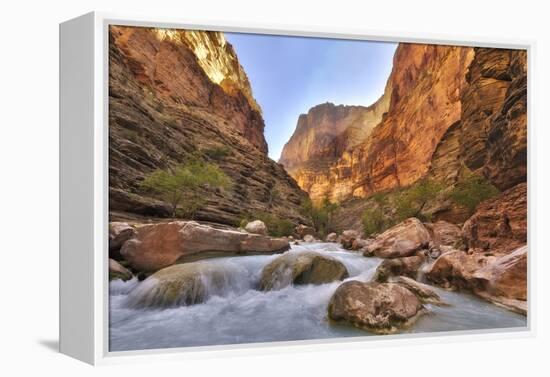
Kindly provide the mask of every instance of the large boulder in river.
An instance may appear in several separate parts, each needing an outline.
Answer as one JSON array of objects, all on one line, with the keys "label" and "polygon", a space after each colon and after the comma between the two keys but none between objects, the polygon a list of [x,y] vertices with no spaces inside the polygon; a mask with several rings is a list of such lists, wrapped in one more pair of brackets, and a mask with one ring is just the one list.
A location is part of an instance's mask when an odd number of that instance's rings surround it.
[{"label": "large boulder in river", "polygon": [[355,240],[360,238],[360,234],[356,230],[350,229],[342,232],[340,239],[343,248],[347,249],[351,249]]},{"label": "large boulder in river", "polygon": [[376,333],[393,333],[404,327],[413,323],[424,311],[422,304],[414,293],[398,284],[388,283],[349,281],[339,286],[329,302],[328,311],[329,318],[335,321],[347,323],[359,328]]},{"label": "large boulder in river", "polygon": [[256,220],[251,222],[250,222],[245,226],[245,230],[250,233],[263,235],[267,235],[267,228],[265,224],[265,223],[260,220]]},{"label": "large boulder in river", "polygon": [[313,252],[290,252],[278,257],[266,266],[262,271],[260,282],[260,290],[276,290],[281,289],[291,284],[322,284],[344,279],[348,277],[348,272],[346,268],[340,261],[328,256]]},{"label": "large boulder in river", "polygon": [[280,238],[274,238],[227,229],[220,229],[190,221],[178,221],[143,226],[137,229],[135,237],[125,243],[121,250],[121,254],[135,270],[146,272],[153,272],[177,263],[187,262],[214,257],[242,255],[272,254],[287,251],[290,247],[288,240]]},{"label": "large boulder in river", "polygon": [[410,218],[390,228],[381,234],[377,236],[371,244],[367,246],[365,253],[366,256],[374,255],[383,258],[395,258],[411,256],[418,250],[427,247],[430,241],[430,235],[428,231],[418,219],[414,218]]},{"label": "large boulder in river", "polygon": [[131,272],[119,263],[116,261],[110,258],[109,261],[109,280],[114,280],[119,279],[125,281],[132,279],[133,276]]},{"label": "large boulder in river", "polygon": [[312,235],[308,234],[304,236],[303,241],[307,243],[311,243],[315,242],[315,237]]},{"label": "large boulder in river", "polygon": [[121,261],[122,257],[120,254],[120,250],[123,244],[128,240],[132,238],[135,234],[135,229],[127,223],[123,222],[110,222],[109,225],[109,254],[110,258]]},{"label": "large boulder in river", "polygon": [[198,262],[181,264],[172,266],[162,269],[151,275],[130,292],[126,302],[128,306],[133,307],[147,308],[168,307],[186,305],[191,305],[204,302],[209,297],[216,294],[220,294],[230,287],[231,271],[226,271],[221,265],[217,264],[205,263],[203,260]]},{"label": "large boulder in river", "polygon": [[400,258],[386,259],[378,266],[375,272],[374,279],[379,282],[386,282],[390,277],[404,275],[416,279],[419,270],[426,258],[418,254],[413,256]]}]

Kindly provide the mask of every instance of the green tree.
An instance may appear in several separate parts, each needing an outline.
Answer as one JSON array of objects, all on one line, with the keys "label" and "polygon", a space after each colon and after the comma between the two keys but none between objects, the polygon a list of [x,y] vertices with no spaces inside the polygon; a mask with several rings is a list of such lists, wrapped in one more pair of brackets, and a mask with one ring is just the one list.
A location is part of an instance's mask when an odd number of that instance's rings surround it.
[{"label": "green tree", "polygon": [[194,217],[195,213],[205,204],[203,190],[207,188],[228,188],[231,184],[231,179],[216,165],[198,160],[182,164],[166,169],[159,169],[154,171],[145,177],[141,184],[143,188],[153,191],[164,201],[170,204],[172,216],[177,217],[179,207],[182,211],[183,217]]},{"label": "green tree", "polygon": [[451,200],[460,206],[466,208],[471,215],[479,203],[498,195],[499,190],[483,177],[475,174],[470,173],[454,187],[450,194]]},{"label": "green tree", "polygon": [[443,188],[440,184],[432,180],[423,179],[401,192],[396,201],[396,214],[398,222],[410,217],[422,218],[422,212],[430,201],[433,201],[442,190]]},{"label": "green tree", "polygon": [[302,215],[310,219],[316,231],[322,235],[324,235],[328,232],[330,225],[330,219],[333,213],[337,208],[337,204],[331,203],[329,199],[325,198],[319,203],[314,203],[308,198],[301,202],[300,211]]},{"label": "green tree", "polygon": [[380,233],[386,229],[387,229],[389,223],[385,217],[384,212],[381,208],[377,206],[372,207],[368,208],[363,212],[362,219],[363,226],[364,232],[366,236],[370,236],[376,233]]}]

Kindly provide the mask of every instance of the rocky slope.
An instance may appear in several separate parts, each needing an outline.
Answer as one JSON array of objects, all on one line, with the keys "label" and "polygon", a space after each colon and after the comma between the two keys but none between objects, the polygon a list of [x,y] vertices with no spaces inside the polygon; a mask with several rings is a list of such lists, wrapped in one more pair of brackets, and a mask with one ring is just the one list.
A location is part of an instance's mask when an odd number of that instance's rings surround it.
[{"label": "rocky slope", "polygon": [[[375,193],[407,186],[427,176],[450,185],[457,182],[463,168],[482,174],[502,191],[526,180],[526,51],[427,45],[400,44],[395,54],[392,72],[388,80],[386,92],[378,102],[369,108],[359,108],[365,113],[374,107],[386,112],[379,117],[372,117],[361,135],[363,140],[342,140],[353,123],[332,123],[334,132],[341,137],[333,136],[324,118],[307,116],[308,123],[300,119],[295,133],[285,148],[280,160],[302,187],[316,200],[327,197],[334,201],[342,201],[355,197],[363,198]],[[307,146],[317,139],[323,140],[322,148],[314,149]],[[317,112],[318,107],[312,109],[313,115]]]},{"label": "rocky slope", "polygon": [[197,215],[197,219],[235,225],[246,213],[268,212],[297,221],[303,221],[297,210],[305,194],[281,166],[267,157],[267,145],[263,135],[264,124],[258,104],[254,100],[249,82],[230,44],[226,42],[222,34],[213,32],[164,30],[147,28],[112,26],[110,30],[109,64],[109,178],[111,219],[145,216],[169,217],[170,212],[164,203],[156,200],[139,187],[144,175],[158,168],[165,168],[181,163],[192,156],[199,156],[218,165],[234,182],[231,190],[205,192],[207,204]]}]

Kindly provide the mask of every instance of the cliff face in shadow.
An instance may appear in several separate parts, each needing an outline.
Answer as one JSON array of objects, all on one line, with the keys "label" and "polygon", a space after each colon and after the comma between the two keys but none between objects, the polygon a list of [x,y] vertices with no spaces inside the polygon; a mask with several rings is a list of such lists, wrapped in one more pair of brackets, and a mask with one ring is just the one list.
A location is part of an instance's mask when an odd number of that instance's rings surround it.
[{"label": "cliff face in shadow", "polygon": [[111,26],[110,31],[109,62],[109,199],[111,217],[115,219],[139,216],[152,216],[165,217],[171,215],[166,204],[156,199],[139,186],[145,175],[159,168],[164,169],[181,163],[192,157],[198,156],[219,166],[233,181],[231,190],[205,190],[206,206],[197,213],[197,219],[235,225],[246,213],[267,212],[298,221],[303,221],[297,209],[306,195],[280,165],[267,158],[267,145],[263,135],[264,124],[259,107],[253,97],[249,82],[231,46],[220,33]]},{"label": "cliff face in shadow", "polygon": [[498,49],[476,48],[474,60],[470,66],[467,78],[467,85],[462,94],[461,135],[461,157],[467,167],[484,175],[502,191],[526,181],[527,175],[527,51]]}]

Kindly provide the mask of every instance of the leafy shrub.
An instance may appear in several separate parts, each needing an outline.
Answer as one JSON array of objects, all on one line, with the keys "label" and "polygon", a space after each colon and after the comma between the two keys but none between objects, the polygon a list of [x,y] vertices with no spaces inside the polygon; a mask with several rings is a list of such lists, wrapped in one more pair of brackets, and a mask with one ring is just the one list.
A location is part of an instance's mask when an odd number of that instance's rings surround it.
[{"label": "leafy shrub", "polygon": [[338,205],[330,202],[328,198],[323,199],[320,203],[316,204],[312,202],[309,198],[308,198],[301,203],[300,212],[302,215],[310,219],[316,232],[320,234],[323,238],[329,231],[330,227],[330,219],[332,214],[338,207]]},{"label": "leafy shrub", "polygon": [[416,217],[424,221],[431,220],[421,213],[425,207],[429,202],[434,200],[443,188],[441,184],[432,180],[424,179],[403,190],[397,197],[395,203],[396,222],[400,222],[410,217]]},{"label": "leafy shrub", "polygon": [[450,195],[451,200],[458,205],[465,208],[472,214],[479,203],[486,200],[494,197],[499,194],[499,190],[489,182],[485,178],[475,174],[468,174],[462,182],[457,183],[451,192]]},{"label": "leafy shrub", "polygon": [[268,234],[274,237],[278,237],[289,236],[293,233],[294,228],[294,224],[289,219],[281,218],[273,214],[266,212],[255,212],[253,216],[248,216],[242,219],[239,224],[241,228],[245,228],[248,222],[255,220],[261,220],[265,224],[267,228]]},{"label": "leafy shrub", "polygon": [[224,160],[227,156],[231,155],[231,149],[227,146],[223,145],[219,145],[203,150],[204,155],[213,160],[218,161]]},{"label": "leafy shrub", "polygon": [[194,218],[195,213],[205,204],[204,195],[204,189],[209,187],[214,188],[226,188],[230,187],[232,183],[230,178],[216,165],[198,160],[192,160],[182,164],[166,169],[158,169],[147,175],[141,183],[142,187],[153,192],[157,195],[164,201],[170,204],[173,216]]},{"label": "leafy shrub", "polygon": [[367,208],[363,213],[362,220],[364,232],[367,237],[377,233],[380,233],[387,229],[388,225],[388,222],[385,217],[384,212],[381,208],[377,206]]}]

